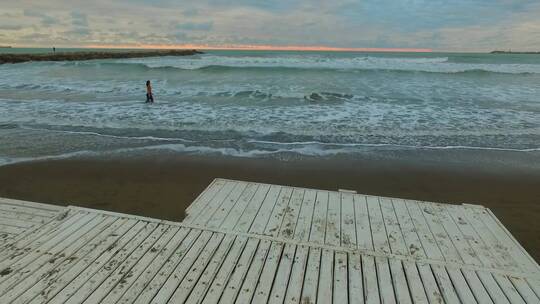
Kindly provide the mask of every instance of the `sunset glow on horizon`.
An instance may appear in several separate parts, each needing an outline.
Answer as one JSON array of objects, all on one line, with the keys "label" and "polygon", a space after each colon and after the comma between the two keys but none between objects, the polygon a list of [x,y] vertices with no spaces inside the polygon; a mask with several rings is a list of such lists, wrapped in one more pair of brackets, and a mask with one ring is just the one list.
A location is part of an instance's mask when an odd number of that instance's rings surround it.
[{"label": "sunset glow on horizon", "polygon": [[148,48],[158,49],[173,48],[191,48],[213,50],[351,51],[368,52],[429,52],[433,51],[468,52],[481,52],[504,49],[524,51],[540,51],[540,2],[536,0],[480,0],[476,1],[460,0],[453,1],[353,0],[320,1],[300,0],[274,0],[268,1],[246,0],[133,0],[88,2],[84,0],[27,0],[23,1],[5,1],[0,8],[0,45],[17,47]]},{"label": "sunset glow on horizon", "polygon": [[102,48],[111,49],[186,49],[213,50],[246,50],[269,51],[324,51],[347,52],[432,52],[432,49],[424,48],[346,48],[323,46],[299,46],[295,45],[287,46],[263,45],[227,45],[219,46],[205,45],[189,44],[167,45],[149,45],[139,44],[127,45],[129,44],[121,45],[101,45],[98,44],[94,45],[89,45],[84,48],[94,48],[98,49]]}]

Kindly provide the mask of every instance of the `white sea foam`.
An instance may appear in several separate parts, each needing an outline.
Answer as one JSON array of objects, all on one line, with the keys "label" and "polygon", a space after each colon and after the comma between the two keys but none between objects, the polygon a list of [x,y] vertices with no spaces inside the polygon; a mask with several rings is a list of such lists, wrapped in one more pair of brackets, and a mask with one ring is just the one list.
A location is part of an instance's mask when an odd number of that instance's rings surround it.
[{"label": "white sea foam", "polygon": [[376,57],[363,55],[355,57],[330,58],[322,56],[282,56],[270,57],[248,56],[218,56],[209,54],[196,57],[158,57],[152,58],[117,60],[118,63],[140,64],[150,68],[161,68],[168,67],[191,70],[212,67],[259,68],[285,68],[318,69],[359,70],[385,70],[445,73],[461,73],[469,71],[482,71],[500,73],[540,73],[540,64],[461,63],[449,62],[447,57],[416,58],[398,57]]}]

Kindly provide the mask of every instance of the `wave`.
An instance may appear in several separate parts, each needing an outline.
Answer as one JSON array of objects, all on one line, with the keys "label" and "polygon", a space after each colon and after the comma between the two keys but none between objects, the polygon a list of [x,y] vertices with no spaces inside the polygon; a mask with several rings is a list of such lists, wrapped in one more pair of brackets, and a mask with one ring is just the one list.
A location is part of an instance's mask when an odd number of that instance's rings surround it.
[{"label": "wave", "polygon": [[410,58],[360,57],[344,58],[338,57],[326,58],[305,56],[277,57],[233,57],[208,55],[197,58],[153,58],[122,60],[101,64],[105,64],[131,66],[135,69],[158,70],[167,71],[198,70],[206,72],[222,72],[238,70],[259,70],[263,69],[267,71],[298,70],[335,70],[344,72],[353,71],[416,72],[441,73],[484,73],[523,74],[535,74],[540,73],[540,64],[508,64],[486,63],[460,63],[450,62],[448,57],[418,58]]},{"label": "wave", "polygon": [[486,151],[512,152],[521,153],[539,152],[540,148],[519,149],[488,147],[464,146],[417,146],[390,144],[369,144],[369,143],[357,144],[321,143],[319,142],[299,142],[295,143],[272,143],[278,146],[283,145],[288,145],[291,147],[277,147],[273,149],[245,149],[229,147],[214,147],[201,145],[173,144],[161,144],[138,147],[122,148],[106,151],[98,151],[86,150],[50,155],[30,157],[0,157],[0,166],[24,162],[63,159],[82,157],[114,156],[120,154],[124,155],[133,153],[156,150],[169,151],[180,153],[210,155],[216,155],[246,158],[254,158],[275,157],[279,155],[286,158],[308,157],[333,157],[343,155],[353,155],[360,152],[359,148],[376,148],[419,150],[453,150]]}]

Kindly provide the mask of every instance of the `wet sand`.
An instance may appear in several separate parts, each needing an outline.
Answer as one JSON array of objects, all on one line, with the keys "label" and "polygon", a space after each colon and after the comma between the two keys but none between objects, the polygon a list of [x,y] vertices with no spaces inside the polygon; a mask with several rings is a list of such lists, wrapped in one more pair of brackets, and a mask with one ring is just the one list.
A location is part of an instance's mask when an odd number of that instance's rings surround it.
[{"label": "wet sand", "polygon": [[0,196],[61,205],[69,204],[179,221],[184,217],[184,210],[209,183],[216,177],[334,190],[351,189],[367,194],[450,203],[474,203],[489,207],[535,259],[540,262],[540,172],[536,170],[513,169],[501,170],[485,169],[479,166],[458,166],[450,164],[431,163],[421,164],[396,161],[350,160],[314,160],[288,161],[196,156],[168,156],[159,158],[113,159],[71,159],[22,163],[0,167]]}]

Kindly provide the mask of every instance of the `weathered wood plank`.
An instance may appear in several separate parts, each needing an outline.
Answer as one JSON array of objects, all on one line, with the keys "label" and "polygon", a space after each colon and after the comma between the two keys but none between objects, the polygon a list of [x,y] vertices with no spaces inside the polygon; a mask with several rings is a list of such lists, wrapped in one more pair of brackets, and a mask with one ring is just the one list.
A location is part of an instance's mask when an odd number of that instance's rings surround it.
[{"label": "weathered wood plank", "polygon": [[200,255],[204,255],[207,256],[215,250],[216,244],[208,242],[212,239],[213,232],[203,231],[199,237],[183,258],[181,263],[178,264],[172,273],[162,285],[157,294],[155,295],[150,303],[167,303],[175,291]]},{"label": "weathered wood plank", "polygon": [[[245,250],[249,251],[250,247],[248,247],[248,239],[245,237],[238,237],[234,243],[222,266],[214,279],[209,287],[207,294],[204,298],[202,303],[208,304],[213,303],[218,303],[221,296],[224,291],[227,284],[229,280],[235,271],[235,269],[241,265],[240,257]],[[250,239],[250,244],[255,244],[256,246],[256,241],[254,239]],[[251,245],[251,249],[252,248],[256,248],[255,246]],[[253,250],[249,252],[254,252],[254,249]]]},{"label": "weathered wood plank", "polygon": [[357,245],[359,249],[374,250],[373,244],[371,227],[370,222],[366,198],[368,197],[361,195],[354,195],[355,217],[355,221],[357,241]]},{"label": "weathered wood plank", "polygon": [[292,268],[284,304],[300,303],[302,296],[302,291],[304,283],[304,279],[307,278],[307,264],[309,252],[309,247],[305,246],[298,246],[296,250],[295,256],[293,262]]},{"label": "weathered wood plank", "polygon": [[233,189],[222,203],[216,210],[213,214],[208,215],[209,220],[206,222],[200,221],[202,220],[197,220],[197,224],[205,227],[212,228],[220,228],[224,223],[229,225],[226,227],[221,227],[224,229],[231,229],[233,225],[227,222],[227,218],[229,213],[234,211],[241,212],[243,211],[241,206],[235,207],[240,201],[244,200],[250,200],[254,192],[258,186],[257,184],[249,183],[250,184],[242,183],[238,183]]},{"label": "weathered wood plank", "polygon": [[289,283],[289,279],[293,266],[293,261],[295,258],[296,246],[291,244],[285,244],[283,251],[276,274],[273,286],[269,297],[268,303],[273,304],[282,304],[284,301],[286,295],[287,287]]},{"label": "weathered wood plank", "polygon": [[[255,264],[260,264],[265,258],[270,244],[268,241],[262,242],[257,239],[251,238],[248,241],[239,259],[223,292],[221,298],[216,296],[215,299],[219,298],[219,303],[223,304],[234,303],[238,296],[247,275],[248,275],[255,258]],[[253,279],[256,274],[251,274],[249,279]],[[258,269],[250,271],[257,273]],[[207,302],[211,304],[216,302]]]},{"label": "weathered wood plank", "polygon": [[100,243],[90,248],[89,253],[75,260],[73,266],[71,258],[64,261],[62,266],[56,267],[65,271],[55,271],[55,273],[45,279],[41,280],[18,299],[22,304],[32,300],[30,303],[46,303],[51,298],[55,296],[58,292],[64,288],[73,280],[79,276],[92,271],[91,265],[97,261],[113,244],[122,244],[122,241],[130,237],[129,232],[136,224],[136,220],[118,219],[115,223],[108,228],[108,235],[102,239]]},{"label": "weathered wood plank", "polygon": [[[157,267],[155,268],[159,268],[158,272],[151,280],[141,291],[134,303],[141,304],[149,303],[162,288],[167,280],[171,277],[174,279],[178,279],[178,274],[174,272],[177,268],[182,269],[179,265],[189,252],[190,254],[188,259],[193,255],[198,253],[201,248],[204,244],[205,240],[198,242],[196,248],[192,249],[193,245],[197,242],[203,231],[196,229],[191,229],[178,246],[171,246],[172,254],[165,262],[161,268]],[[203,238],[207,238],[209,236],[204,234]],[[194,251],[196,253],[190,253]]]},{"label": "weathered wood plank", "polygon": [[347,254],[343,252],[335,252],[334,260],[333,293],[332,303],[337,304],[348,304],[348,292],[346,292],[348,289],[348,267]]},{"label": "weathered wood plank", "polygon": [[262,273],[264,264],[269,253],[270,252],[271,242],[267,240],[261,241],[247,273],[244,280],[241,284],[241,288],[236,299],[236,301],[232,300],[231,302],[221,302],[224,303],[236,303],[240,304],[245,303],[251,303],[254,295]]},{"label": "weathered wood plank", "polygon": [[328,207],[328,198],[329,200],[328,192],[324,191],[317,191],[312,223],[312,226],[310,234],[309,241],[319,244],[324,244],[325,240],[326,228],[327,217]]},{"label": "weathered wood plank", "polygon": [[[99,285],[119,264],[123,262],[128,255],[139,246],[150,233],[156,228],[156,224],[151,224],[139,222],[119,241],[108,247],[105,252],[84,271],[75,278],[48,302],[54,304],[67,303],[71,298],[71,302],[81,302],[94,290],[88,285]],[[77,297],[72,298],[76,293]],[[81,287],[85,287],[84,291]]]},{"label": "weathered wood plank", "polygon": [[263,234],[269,220],[272,214],[272,212],[280,194],[282,187],[278,186],[272,185],[269,190],[258,212],[249,229],[249,233],[259,234]]}]

